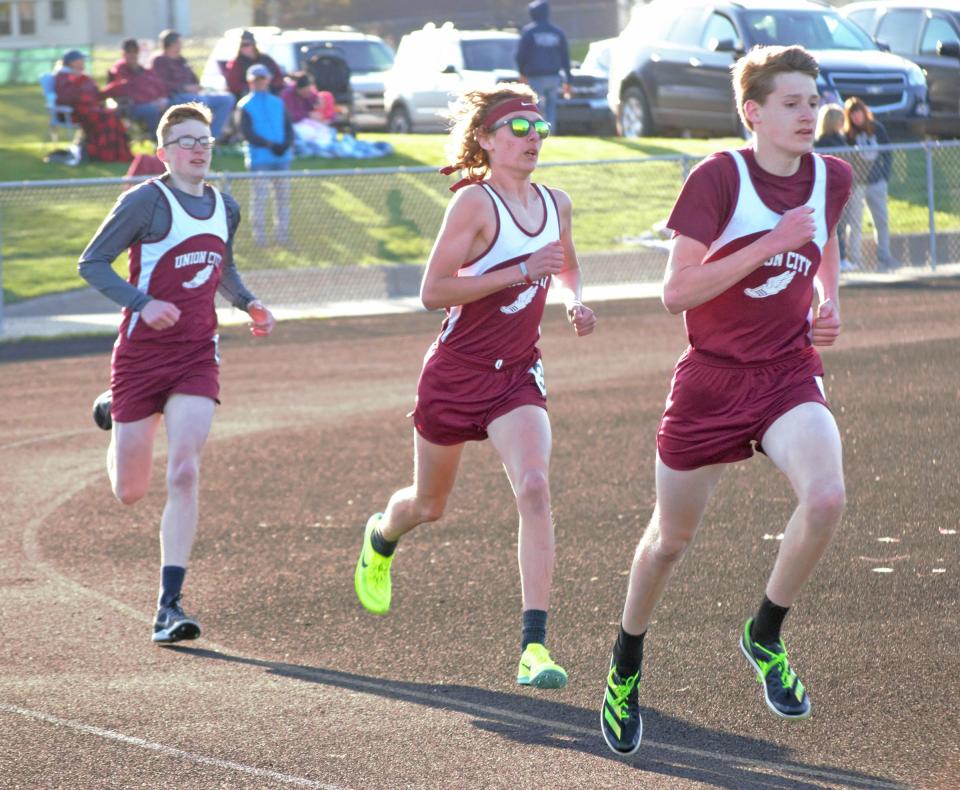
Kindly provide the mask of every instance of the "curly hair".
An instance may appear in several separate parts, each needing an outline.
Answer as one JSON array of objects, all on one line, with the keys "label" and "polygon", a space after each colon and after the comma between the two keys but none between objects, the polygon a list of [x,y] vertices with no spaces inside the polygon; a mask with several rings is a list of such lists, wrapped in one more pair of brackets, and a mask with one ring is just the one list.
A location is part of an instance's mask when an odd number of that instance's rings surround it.
[{"label": "curly hair", "polygon": [[483,121],[494,107],[508,100],[519,98],[538,102],[538,96],[528,85],[517,83],[502,83],[494,89],[468,91],[451,104],[449,109],[450,135],[445,146],[445,152],[452,168],[456,170],[466,170],[468,179],[482,180],[489,173],[490,165],[487,153],[479,144],[479,135],[484,134]]}]

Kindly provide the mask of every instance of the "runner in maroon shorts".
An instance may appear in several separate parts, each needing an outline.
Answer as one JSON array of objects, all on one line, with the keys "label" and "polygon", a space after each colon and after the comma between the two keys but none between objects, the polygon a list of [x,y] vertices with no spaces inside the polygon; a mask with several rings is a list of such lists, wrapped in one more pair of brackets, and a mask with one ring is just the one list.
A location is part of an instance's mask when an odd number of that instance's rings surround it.
[{"label": "runner in maroon shorts", "polygon": [[458,183],[424,274],[420,297],[427,308],[447,308],[438,339],[428,351],[419,380],[415,418],[414,484],[393,494],[385,510],[368,519],[355,575],[355,589],[362,604],[372,613],[387,614],[391,599],[390,566],[398,539],[418,525],[440,519],[453,486],[464,443],[489,438],[501,458],[515,495],[519,516],[519,559],[523,613],[521,651],[517,682],[545,689],[565,686],[567,673],[553,661],[544,645],[554,558],[554,541],[548,477],[551,439],[542,362],[536,345],[548,287],[555,277],[563,289],[568,316],[578,336],[592,333],[596,322],[593,312],[581,303],[581,275],[571,231],[572,205],[567,194],[530,182],[548,127],[528,86],[507,83],[494,90],[467,92],[455,106],[448,152],[453,164],[444,171],[467,170],[468,177]]},{"label": "runner in maroon shorts", "polygon": [[[275,322],[270,312],[243,286],[232,257],[232,240],[240,219],[237,202],[203,182],[210,168],[213,143],[209,109],[193,102],[168,108],[158,125],[158,157],[167,165],[167,175],[138,186],[123,194],[82,255],[79,266],[82,277],[123,307],[123,317],[112,357],[111,388],[94,401],[94,418],[99,426],[112,432],[106,463],[113,493],[123,504],[134,504],[146,494],[150,481],[155,434],[163,416],[168,439],[167,498],[161,521],[161,584],[152,640],[162,644],[200,636],[198,621],[182,612],[180,596],[198,520],[198,478],[201,453],[210,429],[219,393],[219,352],[214,296],[218,290],[254,319],[250,329],[256,336],[270,334]],[[124,249],[129,249],[129,282],[112,271],[111,263]]]},{"label": "runner in maroon shorts", "polygon": [[798,498],[756,616],[747,620],[740,632],[740,648],[762,682],[767,706],[779,717],[798,720],[810,716],[810,700],[790,664],[780,634],[782,621],[825,549],[840,520],[845,501],[840,434],[823,394],[821,361],[814,346],[834,344],[840,330],[836,225],[852,185],[850,167],[839,159],[812,154],[819,97],[817,61],[801,47],[757,47],[737,62],[733,78],[739,116],[754,135],[753,146],[710,156],[689,175],[667,223],[675,235],[663,286],[663,302],[671,313],[683,312],[690,345],[678,362],[657,437],[656,508],[634,555],[620,631],[613,653],[601,715],[601,730],[612,751],[628,755],[639,748],[642,730],[637,694],[646,631],[669,576],[691,541],[725,465],[751,457],[756,445],[788,478]]}]

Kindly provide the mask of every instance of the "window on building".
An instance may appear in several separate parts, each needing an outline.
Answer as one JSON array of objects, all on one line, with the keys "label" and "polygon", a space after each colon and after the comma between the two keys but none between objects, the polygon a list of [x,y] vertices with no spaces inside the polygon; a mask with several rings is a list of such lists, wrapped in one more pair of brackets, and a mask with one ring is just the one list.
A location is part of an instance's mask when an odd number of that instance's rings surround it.
[{"label": "window on building", "polygon": [[122,35],[124,31],[123,10],[123,0],[105,0],[105,7],[106,33],[113,35]]},{"label": "window on building", "polygon": [[52,22],[67,22],[67,5],[66,0],[50,0],[50,18]]},{"label": "window on building", "polygon": [[36,34],[36,3],[24,1],[18,3],[19,31],[20,35],[25,36],[31,36]]},{"label": "window on building", "polygon": [[12,15],[12,3],[8,2],[0,2],[0,36],[10,36],[13,34]]}]

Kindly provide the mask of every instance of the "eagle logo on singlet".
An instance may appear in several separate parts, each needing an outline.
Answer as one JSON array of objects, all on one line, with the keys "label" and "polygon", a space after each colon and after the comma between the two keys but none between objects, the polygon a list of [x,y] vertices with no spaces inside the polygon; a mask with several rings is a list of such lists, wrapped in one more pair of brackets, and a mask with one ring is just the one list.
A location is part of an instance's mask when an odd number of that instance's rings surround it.
[{"label": "eagle logo on singlet", "polygon": [[514,314],[526,308],[532,301],[536,295],[539,284],[535,284],[527,288],[520,293],[515,301],[509,305],[500,307],[500,311],[505,314]]},{"label": "eagle logo on singlet", "polygon": [[744,292],[746,295],[757,299],[769,297],[781,292],[790,284],[796,275],[796,271],[790,270],[775,276],[771,277],[763,284],[755,288],[745,288]]},{"label": "eagle logo on singlet", "polygon": [[183,283],[183,287],[187,289],[193,289],[198,288],[205,284],[210,278],[215,268],[215,264],[208,264],[198,271],[191,280]]}]

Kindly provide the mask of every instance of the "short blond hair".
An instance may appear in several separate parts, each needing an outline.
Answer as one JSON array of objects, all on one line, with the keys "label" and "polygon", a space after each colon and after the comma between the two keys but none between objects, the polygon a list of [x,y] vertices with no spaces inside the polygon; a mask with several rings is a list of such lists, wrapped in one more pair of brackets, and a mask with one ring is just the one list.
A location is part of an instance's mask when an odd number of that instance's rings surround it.
[{"label": "short blond hair", "polygon": [[208,126],[212,124],[212,114],[209,108],[198,102],[191,102],[170,106],[163,114],[158,124],[157,131],[158,147],[164,147],[165,139],[170,129],[177,124],[190,120],[196,120]]},{"label": "short blond hair", "polygon": [[501,83],[494,89],[469,91],[463,94],[450,107],[449,115],[451,130],[445,149],[449,163],[455,170],[466,170],[468,178],[479,180],[484,178],[490,169],[487,153],[479,144],[478,136],[485,133],[483,122],[493,108],[507,101],[518,98],[537,103],[538,96],[528,85],[520,83]]},{"label": "short blond hair", "polygon": [[817,59],[801,46],[758,46],[753,48],[732,66],[733,85],[738,113],[743,124],[748,130],[753,131],[752,125],[745,115],[744,108],[746,102],[751,100],[760,105],[764,104],[767,98],[773,92],[775,79],[779,74],[798,72],[808,75],[815,80],[819,75],[819,67]]}]

